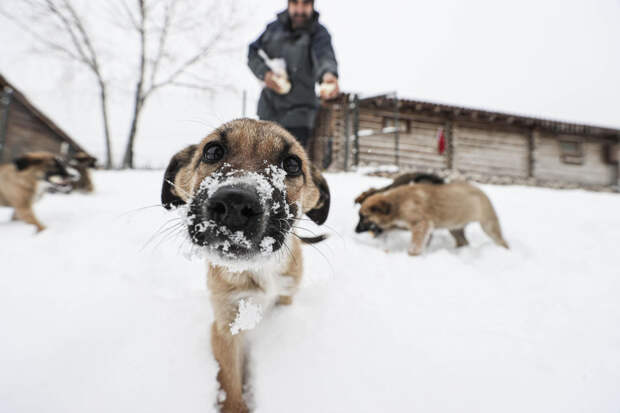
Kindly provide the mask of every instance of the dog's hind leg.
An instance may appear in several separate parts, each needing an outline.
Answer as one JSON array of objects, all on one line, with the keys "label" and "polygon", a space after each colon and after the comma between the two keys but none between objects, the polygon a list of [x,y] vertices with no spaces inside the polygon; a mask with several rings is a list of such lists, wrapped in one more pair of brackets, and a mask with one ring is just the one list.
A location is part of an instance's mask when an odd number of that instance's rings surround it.
[{"label": "dog's hind leg", "polygon": [[469,243],[465,235],[465,233],[464,228],[454,230],[450,230],[450,233],[453,237],[455,239],[457,248],[463,247],[469,245]]},{"label": "dog's hind leg", "polygon": [[224,323],[213,322],[211,339],[213,354],[220,367],[217,377],[221,389],[224,393],[219,401],[222,413],[246,413],[249,411],[243,397],[244,360],[243,333],[232,335],[229,326]]}]

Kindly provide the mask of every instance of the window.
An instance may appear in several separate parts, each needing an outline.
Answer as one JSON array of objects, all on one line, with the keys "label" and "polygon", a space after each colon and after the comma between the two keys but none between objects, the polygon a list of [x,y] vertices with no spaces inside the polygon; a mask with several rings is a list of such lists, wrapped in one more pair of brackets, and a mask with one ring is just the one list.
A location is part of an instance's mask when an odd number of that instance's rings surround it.
[{"label": "window", "polygon": [[[395,132],[394,128],[394,124],[395,118],[393,117],[383,117],[382,126],[382,131],[385,133],[391,133]],[[411,129],[411,124],[410,120],[406,119],[398,119],[399,128],[399,132],[406,133],[410,133]]]},{"label": "window", "polygon": [[605,163],[612,165],[617,165],[620,160],[620,144],[607,144],[603,146],[603,158]]},{"label": "window", "polygon": [[584,157],[582,145],[582,142],[575,140],[559,140],[560,150],[561,161],[567,164],[580,165],[584,164]]}]

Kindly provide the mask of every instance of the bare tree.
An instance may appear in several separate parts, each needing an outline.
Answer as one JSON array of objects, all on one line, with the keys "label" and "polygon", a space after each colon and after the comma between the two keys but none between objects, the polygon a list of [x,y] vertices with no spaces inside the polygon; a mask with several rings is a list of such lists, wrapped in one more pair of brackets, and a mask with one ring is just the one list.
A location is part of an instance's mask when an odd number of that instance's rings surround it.
[{"label": "bare tree", "polygon": [[75,62],[88,69],[95,79],[99,93],[101,112],[103,122],[106,153],[106,168],[111,168],[113,164],[108,111],[108,83],[103,75],[100,56],[94,45],[92,34],[87,28],[83,19],[69,0],[21,0],[18,4],[12,3],[10,8],[6,5],[0,5],[0,14],[7,18],[32,36],[39,44],[57,55]]},{"label": "bare tree", "polygon": [[215,58],[225,52],[228,38],[234,33],[240,22],[234,1],[174,0],[136,0],[136,8],[132,9],[122,0],[122,6],[132,29],[139,38],[138,68],[135,88],[133,94],[133,113],[122,165],[126,168],[134,168],[134,146],[141,114],[149,98],[159,90],[169,87],[180,87],[209,92],[214,92],[218,85],[212,80],[207,79],[196,72],[204,71],[203,65],[209,57]]},{"label": "bare tree", "polygon": [[[208,64],[214,59],[231,50],[226,48],[241,21],[236,8],[237,1],[223,0],[109,0],[101,4],[105,7],[96,23],[85,18],[86,13],[80,13],[78,5],[88,4],[87,0],[20,0],[20,7],[0,6],[0,14],[8,18],[33,37],[40,46],[57,55],[83,65],[92,73],[99,91],[106,144],[106,166],[112,166],[108,104],[110,84],[109,74],[115,66],[131,67],[130,78],[132,101],[129,131],[121,167],[134,168],[134,149],[142,113],[148,101],[156,92],[169,87],[188,88],[197,91],[210,93],[222,86],[204,74],[210,72]],[[105,37],[111,31],[116,31],[123,40],[123,45],[111,45],[105,53],[95,46],[110,43]],[[99,31],[94,28],[98,24],[106,27]]]}]

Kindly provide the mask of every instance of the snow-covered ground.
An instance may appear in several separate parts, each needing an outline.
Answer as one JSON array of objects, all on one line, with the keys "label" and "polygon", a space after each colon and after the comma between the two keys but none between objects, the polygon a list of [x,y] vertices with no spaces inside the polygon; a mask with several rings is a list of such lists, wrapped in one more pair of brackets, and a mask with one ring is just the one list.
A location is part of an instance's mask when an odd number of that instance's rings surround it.
[{"label": "snow-covered ground", "polygon": [[[472,246],[457,251],[448,233],[437,233],[426,256],[413,258],[406,255],[408,236],[404,231],[378,239],[352,233],[358,215],[352,201],[360,191],[386,181],[352,174],[329,174],[333,204],[327,227],[307,229],[332,233],[331,239],[315,247],[305,247],[306,277],[293,306],[273,309],[251,334],[251,385],[256,412],[489,412],[620,412],[620,195],[512,187],[484,186],[498,211],[511,251],[496,248],[476,224],[467,230]],[[10,211],[0,207],[0,412],[213,412],[217,366],[210,353],[209,328],[212,318],[202,261],[187,261],[181,254],[181,239],[163,231],[151,239],[173,215],[154,205],[158,204],[162,172],[97,172],[97,195],[48,196],[36,206],[37,215],[50,229],[35,237],[31,226],[9,221]]]}]

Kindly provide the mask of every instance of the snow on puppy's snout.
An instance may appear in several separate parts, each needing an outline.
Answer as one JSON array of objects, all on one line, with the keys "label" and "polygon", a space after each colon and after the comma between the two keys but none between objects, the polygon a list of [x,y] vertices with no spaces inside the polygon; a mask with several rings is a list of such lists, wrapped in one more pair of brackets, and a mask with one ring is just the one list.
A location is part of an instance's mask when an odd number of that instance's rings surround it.
[{"label": "snow on puppy's snout", "polygon": [[252,172],[229,169],[225,172],[219,171],[204,179],[190,202],[188,214],[188,227],[191,239],[194,244],[205,247],[210,251],[225,259],[249,259],[256,255],[268,256],[283,246],[292,225],[294,214],[286,199],[285,172],[273,165],[256,172]]}]

